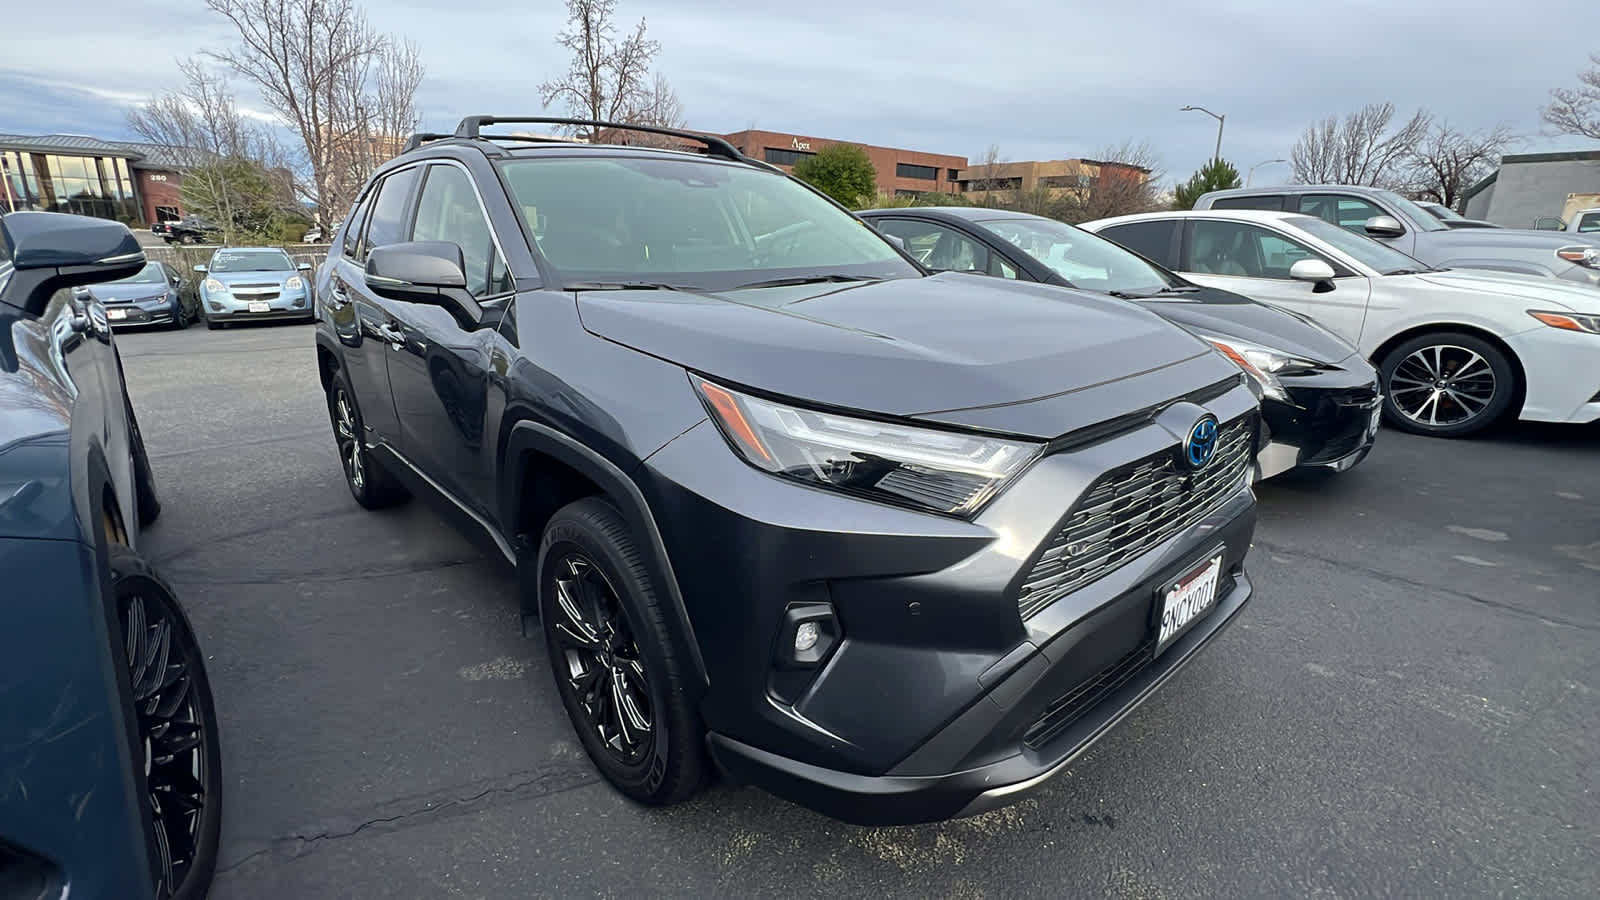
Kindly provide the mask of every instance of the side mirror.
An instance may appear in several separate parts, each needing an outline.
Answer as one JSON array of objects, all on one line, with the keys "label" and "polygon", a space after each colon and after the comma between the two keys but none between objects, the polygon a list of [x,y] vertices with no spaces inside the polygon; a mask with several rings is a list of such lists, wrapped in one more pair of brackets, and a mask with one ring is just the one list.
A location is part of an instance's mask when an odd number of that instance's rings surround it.
[{"label": "side mirror", "polygon": [[902,251],[908,252],[908,246],[903,238],[899,236],[886,233],[880,232],[885,239]]},{"label": "side mirror", "polygon": [[1334,270],[1326,261],[1319,259],[1303,259],[1294,263],[1288,272],[1292,280],[1315,282],[1331,281],[1335,276]]},{"label": "side mirror", "polygon": [[207,272],[207,265],[195,265],[193,268],[195,272],[203,274]]},{"label": "side mirror", "polygon": [[300,271],[309,271],[313,268],[310,263],[302,262],[297,265],[297,269]]},{"label": "side mirror", "polygon": [[463,253],[458,244],[445,241],[413,241],[372,248],[367,260],[364,280],[369,289],[381,296],[400,301],[440,306],[449,310],[467,325],[476,326],[482,319],[482,308],[466,288]]},{"label": "side mirror", "polygon": [[0,301],[36,314],[42,313],[52,295],[59,290],[117,280],[140,273],[147,261],[144,251],[125,225],[112,220],[66,214],[29,211],[0,216],[0,244],[9,248],[14,276],[0,287]]},{"label": "side mirror", "polygon": [[1364,224],[1364,230],[1369,235],[1377,237],[1397,237],[1405,233],[1405,229],[1396,218],[1386,215],[1380,215],[1369,218]]}]

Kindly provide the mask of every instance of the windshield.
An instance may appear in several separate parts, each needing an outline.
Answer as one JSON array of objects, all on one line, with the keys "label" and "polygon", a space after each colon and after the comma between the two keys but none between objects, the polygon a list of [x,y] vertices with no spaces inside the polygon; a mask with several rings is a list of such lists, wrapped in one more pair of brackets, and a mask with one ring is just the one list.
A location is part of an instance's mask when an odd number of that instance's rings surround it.
[{"label": "windshield", "polygon": [[547,261],[560,273],[562,284],[660,284],[683,289],[722,290],[771,280],[826,277],[874,279],[918,275],[919,271],[874,230],[787,176],[750,166],[684,158],[641,158],[617,156],[516,159],[500,163],[513,200]]},{"label": "windshield", "polygon": [[1443,221],[1458,220],[1463,220],[1466,218],[1454,210],[1439,204],[1428,204],[1426,208]]},{"label": "windshield", "polygon": [[213,256],[207,270],[212,273],[289,271],[295,269],[295,265],[287,254],[282,250],[262,248],[219,251]]},{"label": "windshield", "polygon": [[1142,258],[1112,241],[1053,220],[1018,218],[984,220],[978,224],[999,237],[1015,245],[1059,274],[1074,286],[1090,290],[1136,294],[1154,293],[1181,283]]},{"label": "windshield", "polygon": [[163,284],[167,280],[160,264],[155,262],[150,262],[136,274],[110,283],[115,284]]},{"label": "windshield", "polygon": [[1425,231],[1439,231],[1448,230],[1448,226],[1413,201],[1395,192],[1386,190],[1380,190],[1375,192],[1392,206],[1396,208],[1405,216],[1413,221],[1418,230]]},{"label": "windshield", "polygon": [[1379,241],[1355,233],[1315,217],[1301,216],[1292,220],[1293,225],[1332,246],[1365,265],[1385,275],[1427,271],[1430,266]]}]

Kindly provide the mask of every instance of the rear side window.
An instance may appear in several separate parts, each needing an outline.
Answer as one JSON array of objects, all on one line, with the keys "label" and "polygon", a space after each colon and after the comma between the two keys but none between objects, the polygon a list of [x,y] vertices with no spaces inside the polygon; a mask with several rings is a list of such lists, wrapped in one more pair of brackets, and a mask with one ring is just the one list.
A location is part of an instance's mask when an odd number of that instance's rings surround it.
[{"label": "rear side window", "polygon": [[1285,195],[1279,194],[1266,194],[1268,195],[1236,196],[1218,198],[1212,201],[1208,208],[1217,209],[1253,209],[1282,211]]},{"label": "rear side window", "polygon": [[372,205],[365,243],[362,252],[364,257],[374,247],[379,247],[404,241],[408,231],[406,215],[412,191],[418,177],[419,167],[413,167],[388,175],[379,187]]},{"label": "rear side window", "polygon": [[349,218],[343,237],[342,253],[346,257],[354,260],[359,258],[360,238],[366,219],[372,195],[369,193],[368,197],[361,202],[352,212]]},{"label": "rear side window", "polygon": [[1172,252],[1174,239],[1181,221],[1174,219],[1142,221],[1112,226],[1100,230],[1099,234],[1169,269],[1178,269]]}]

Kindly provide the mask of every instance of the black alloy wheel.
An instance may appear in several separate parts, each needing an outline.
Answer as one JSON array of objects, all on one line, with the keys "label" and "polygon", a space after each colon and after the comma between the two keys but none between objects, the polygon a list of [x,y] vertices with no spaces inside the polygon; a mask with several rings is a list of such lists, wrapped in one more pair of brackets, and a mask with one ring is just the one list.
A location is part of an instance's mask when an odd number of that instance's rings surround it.
[{"label": "black alloy wheel", "polygon": [[411,494],[373,456],[361,439],[364,430],[358,407],[343,371],[335,371],[327,392],[328,409],[345,480],[352,495],[361,506],[370,509],[380,509],[396,505],[408,499]]},{"label": "black alloy wheel", "polygon": [[649,805],[669,805],[692,795],[706,778],[705,733],[694,697],[652,579],[619,511],[603,498],[589,496],[558,510],[546,526],[537,559],[539,611],[550,665],[565,710],[588,756],[606,779],[625,796]]},{"label": "black alloy wheel", "polygon": [[126,664],[131,695],[134,738],[133,761],[147,817],[146,825],[156,898],[204,898],[216,866],[220,835],[222,794],[221,749],[212,694],[200,649],[191,626],[168,585],[140,558],[126,547],[116,546],[111,553],[123,660]]},{"label": "black alloy wheel", "polygon": [[1398,346],[1381,361],[1380,372],[1385,388],[1385,417],[1396,427],[1413,433],[1445,437],[1459,437],[1476,433],[1495,423],[1509,410],[1517,390],[1517,376],[1511,363],[1499,349],[1477,336],[1463,333],[1442,333],[1420,336]]}]

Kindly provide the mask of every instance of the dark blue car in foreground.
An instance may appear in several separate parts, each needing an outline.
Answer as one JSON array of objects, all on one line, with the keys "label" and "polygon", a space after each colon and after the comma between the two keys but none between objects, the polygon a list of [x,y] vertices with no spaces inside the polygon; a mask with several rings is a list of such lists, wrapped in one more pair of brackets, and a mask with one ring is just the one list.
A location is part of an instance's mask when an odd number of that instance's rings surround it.
[{"label": "dark blue car in foreground", "polygon": [[0,631],[0,898],[202,898],[215,866],[220,824],[220,747],[209,686],[195,635],[171,590],[137,553],[138,534],[160,511],[145,447],[125,386],[105,306],[76,289],[133,275],[145,267],[145,256],[126,227],[115,222],[50,213],[24,212],[0,216],[0,585],[7,627]]}]

